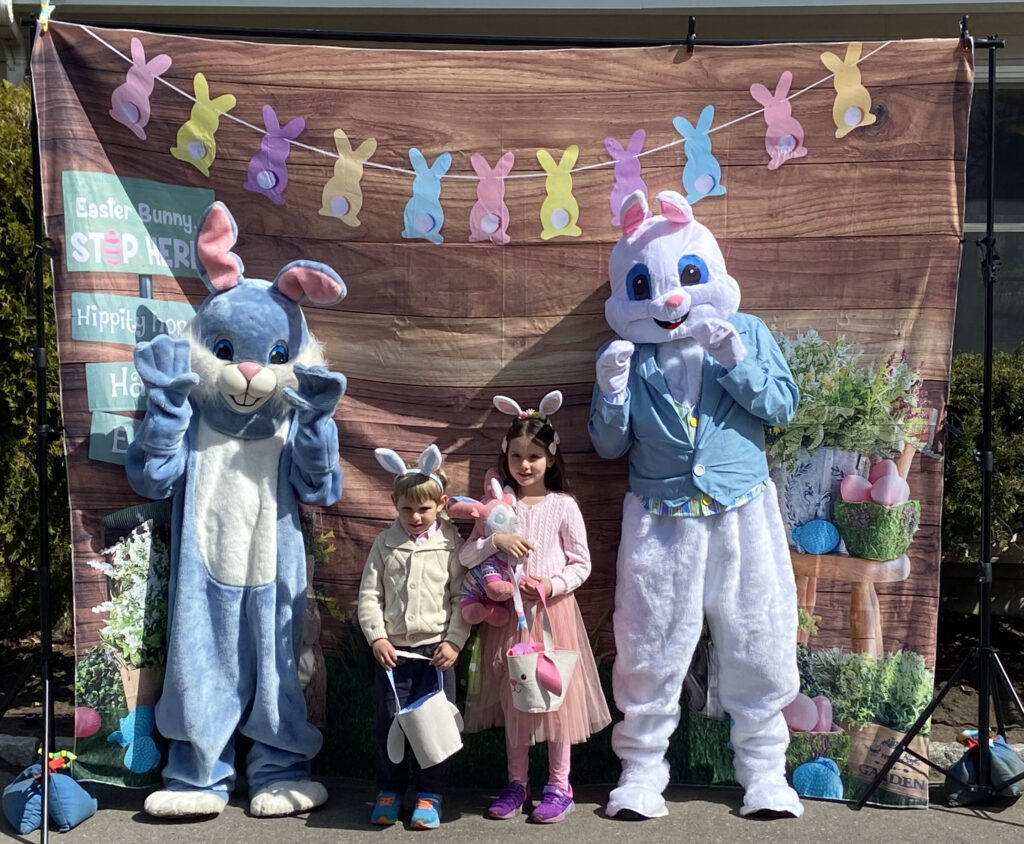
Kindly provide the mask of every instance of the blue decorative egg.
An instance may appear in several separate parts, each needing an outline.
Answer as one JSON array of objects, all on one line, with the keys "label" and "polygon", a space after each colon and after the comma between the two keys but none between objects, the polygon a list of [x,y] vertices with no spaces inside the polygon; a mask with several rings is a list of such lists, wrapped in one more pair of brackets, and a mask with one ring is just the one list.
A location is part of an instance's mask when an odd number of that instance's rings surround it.
[{"label": "blue decorative egg", "polygon": [[160,754],[153,739],[146,735],[135,740],[127,747],[124,758],[124,765],[131,771],[137,773],[143,773],[159,766],[160,762]]},{"label": "blue decorative egg", "polygon": [[800,553],[817,554],[828,554],[838,546],[840,539],[838,529],[829,521],[822,519],[815,519],[793,529],[791,535]]},{"label": "blue decorative egg", "polygon": [[799,795],[804,797],[828,799],[843,799],[843,787],[838,766],[832,759],[825,757],[819,757],[802,764],[795,769],[792,776],[793,786]]}]

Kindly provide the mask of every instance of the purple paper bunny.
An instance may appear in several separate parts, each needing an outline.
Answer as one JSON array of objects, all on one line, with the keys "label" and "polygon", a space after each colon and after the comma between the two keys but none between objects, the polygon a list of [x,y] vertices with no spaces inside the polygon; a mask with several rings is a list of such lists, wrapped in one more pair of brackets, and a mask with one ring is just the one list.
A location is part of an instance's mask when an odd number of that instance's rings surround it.
[{"label": "purple paper bunny", "polygon": [[288,183],[288,174],[286,162],[291,146],[289,141],[298,137],[305,128],[305,120],[301,117],[295,118],[282,127],[272,105],[264,105],[262,112],[267,133],[262,140],[260,152],[253,156],[248,165],[248,177],[243,187],[247,190],[263,194],[277,205],[284,205],[283,193]]},{"label": "purple paper bunny", "polygon": [[490,241],[502,245],[509,243],[510,239],[507,230],[509,223],[509,211],[504,200],[504,179],[510,171],[514,163],[514,153],[510,151],[503,154],[492,170],[482,155],[474,154],[470,157],[471,165],[480,178],[477,187],[477,200],[470,212],[470,242]]},{"label": "purple paper bunny", "polygon": [[787,98],[792,82],[792,73],[788,69],[781,74],[774,95],[761,83],[753,83],[750,87],[750,93],[755,100],[764,106],[764,115],[767,126],[765,137],[765,147],[770,159],[767,168],[773,171],[790,159],[806,156],[808,150],[803,144],[804,130],[800,122],[791,116],[791,103]]},{"label": "purple paper bunny", "polygon": [[620,211],[624,199],[638,189],[646,196],[648,195],[647,187],[641,176],[641,166],[638,156],[642,149],[645,139],[645,129],[638,129],[632,135],[625,150],[614,137],[605,138],[604,143],[608,152],[615,161],[614,170],[615,183],[610,196],[610,205],[612,212],[612,224],[617,227],[621,226]]},{"label": "purple paper bunny", "polygon": [[144,128],[150,120],[150,97],[153,91],[156,78],[166,72],[172,64],[170,56],[161,53],[147,62],[144,47],[138,38],[132,37],[130,44],[132,66],[128,68],[125,82],[118,86],[111,94],[111,106],[109,113],[113,119],[129,128],[139,139],[146,140]]}]

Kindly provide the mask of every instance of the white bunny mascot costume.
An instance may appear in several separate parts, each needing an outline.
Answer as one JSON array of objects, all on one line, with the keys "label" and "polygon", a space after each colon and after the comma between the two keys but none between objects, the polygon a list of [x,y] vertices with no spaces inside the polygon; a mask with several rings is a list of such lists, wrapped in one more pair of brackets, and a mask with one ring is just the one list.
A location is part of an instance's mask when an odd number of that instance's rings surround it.
[{"label": "white bunny mascot costume", "polygon": [[801,815],[803,807],[785,779],[785,752],[790,737],[781,711],[798,693],[796,658],[797,600],[788,546],[764,452],[764,425],[787,425],[796,409],[798,393],[783,355],[761,319],[738,312],[739,290],[710,231],[694,219],[689,203],[675,191],[658,194],[662,214],[651,217],[643,194],[637,190],[622,203],[623,236],[610,254],[610,291],[605,318],[619,336],[599,352],[589,428],[596,451],[607,459],[629,454],[629,491],[625,498],[617,571],[614,625],[617,654],[613,674],[614,698],[625,719],[614,727],[612,743],[623,770],[605,810],[610,817],[624,811],[649,818],[668,814],[662,793],[669,780],[669,766],[664,757],[680,716],[679,693],[706,616],[720,664],[720,702],[733,721],[731,736],[737,780],[746,789],[741,814]]}]

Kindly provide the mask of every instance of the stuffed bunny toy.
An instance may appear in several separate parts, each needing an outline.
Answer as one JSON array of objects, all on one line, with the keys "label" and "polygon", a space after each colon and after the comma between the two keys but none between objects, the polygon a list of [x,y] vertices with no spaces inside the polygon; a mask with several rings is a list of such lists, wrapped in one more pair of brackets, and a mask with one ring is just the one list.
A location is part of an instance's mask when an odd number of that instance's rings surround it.
[{"label": "stuffed bunny toy", "polygon": [[605,307],[606,320],[619,336],[598,352],[589,429],[596,451],[605,458],[629,457],[629,488],[624,503],[613,622],[617,653],[613,670],[614,698],[625,719],[614,728],[612,743],[623,771],[605,809],[610,817],[623,812],[650,818],[668,814],[662,794],[670,773],[664,755],[680,716],[680,691],[706,616],[718,660],[720,704],[734,721],[731,731],[736,777],[745,790],[741,813],[801,815],[803,806],[785,778],[785,754],[789,736],[782,710],[799,692],[796,659],[797,599],[788,545],[764,453],[764,425],[786,425],[795,411],[798,393],[784,358],[767,327],[758,318],[739,312],[739,285],[729,274],[714,235],[694,218],[690,204],[675,191],[658,194],[661,213],[651,217],[642,191],[623,201],[623,234],[608,259],[611,293]]},{"label": "stuffed bunny toy", "polygon": [[[512,574],[507,560],[497,554],[466,572],[461,594],[461,610],[464,620],[471,626],[482,622],[501,627],[509,621],[510,613],[507,603],[513,596]],[[447,511],[454,519],[474,519],[478,535],[486,537],[498,533],[517,533],[518,519],[514,510],[515,498],[511,491],[504,490],[492,469],[485,478],[485,497],[481,500],[458,496],[448,503]]]},{"label": "stuffed bunny toy", "polygon": [[148,814],[165,817],[216,815],[223,809],[235,782],[233,735],[240,732],[253,741],[246,768],[251,815],[285,815],[309,809],[326,801],[324,786],[310,780],[310,762],[323,743],[319,731],[309,723],[297,668],[301,646],[306,584],[305,550],[299,522],[298,502],[325,507],[339,499],[342,483],[334,410],[346,387],[345,377],[326,368],[321,348],[309,332],[299,303],[329,306],[346,295],[345,283],[330,267],[304,260],[290,262],[272,282],[244,277],[241,259],[230,251],[237,239],[235,220],[219,201],[206,211],[198,229],[196,252],[209,295],[199,307],[184,340],[162,335],[135,348],[135,365],[148,394],[146,414],[126,455],[127,478],[137,493],[155,499],[173,497],[172,546],[167,666],[162,696],[156,707],[156,726],[170,741],[168,762],[162,772],[166,789],[151,794],[144,803]]}]

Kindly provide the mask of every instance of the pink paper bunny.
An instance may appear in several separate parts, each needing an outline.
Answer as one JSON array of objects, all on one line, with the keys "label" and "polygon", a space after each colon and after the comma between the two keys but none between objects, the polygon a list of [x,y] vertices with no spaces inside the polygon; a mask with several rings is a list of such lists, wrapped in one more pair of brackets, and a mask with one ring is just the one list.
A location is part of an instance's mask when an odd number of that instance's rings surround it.
[{"label": "pink paper bunny", "polygon": [[161,53],[147,62],[143,45],[138,38],[132,37],[130,44],[132,66],[128,68],[125,82],[118,86],[111,94],[111,107],[109,113],[114,120],[126,126],[140,139],[146,140],[144,128],[149,122],[151,112],[149,99],[153,91],[156,78],[166,72],[172,64],[170,56]]},{"label": "pink paper bunny", "polygon": [[638,156],[642,150],[645,139],[645,129],[638,129],[632,135],[625,150],[614,137],[605,138],[604,143],[608,152],[615,161],[614,170],[615,184],[610,196],[610,205],[612,212],[612,224],[617,227],[621,226],[620,211],[624,199],[636,190],[640,190],[646,197],[648,193],[647,187],[641,176],[641,166]]},{"label": "pink paper bunny", "polygon": [[790,159],[806,156],[808,150],[803,145],[804,130],[800,122],[791,116],[791,103],[787,98],[792,82],[792,73],[788,69],[781,74],[774,95],[763,84],[755,83],[750,86],[750,93],[755,100],[764,106],[764,116],[767,126],[765,137],[765,147],[770,159],[767,169],[774,170]]},{"label": "pink paper bunny", "polygon": [[264,105],[262,112],[267,132],[261,143],[261,150],[250,160],[248,168],[248,178],[243,187],[247,190],[263,194],[277,205],[284,205],[283,193],[288,183],[288,174],[286,162],[291,146],[289,140],[296,138],[305,129],[305,120],[301,117],[295,118],[282,127],[272,105]]},{"label": "pink paper bunny", "polygon": [[477,187],[477,200],[470,212],[470,242],[489,241],[503,245],[510,241],[507,231],[509,223],[509,212],[504,200],[504,179],[510,171],[514,163],[514,153],[509,151],[503,154],[492,171],[482,155],[474,154],[470,157],[471,165],[480,178]]}]

